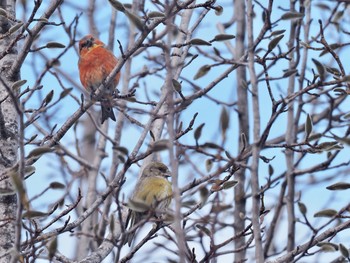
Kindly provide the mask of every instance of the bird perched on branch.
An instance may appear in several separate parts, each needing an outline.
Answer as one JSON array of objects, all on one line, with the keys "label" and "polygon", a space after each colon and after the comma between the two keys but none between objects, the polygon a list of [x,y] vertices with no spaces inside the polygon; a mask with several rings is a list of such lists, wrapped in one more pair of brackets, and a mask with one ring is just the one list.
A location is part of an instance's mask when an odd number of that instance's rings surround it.
[{"label": "bird perched on branch", "polygon": [[[93,99],[93,97],[95,92],[101,84],[105,84],[106,79],[117,64],[118,60],[111,51],[107,48],[103,42],[89,34],[81,39],[79,42],[79,55],[80,55],[78,64],[80,79],[83,86],[90,94]],[[101,124],[103,124],[105,120],[109,118],[116,121],[112,106],[116,91],[116,86],[118,85],[120,77],[120,73],[119,71],[109,85],[106,85],[97,99],[101,104],[101,109],[102,115]]]},{"label": "bird perched on branch", "polygon": [[134,191],[128,203],[130,208],[128,214],[126,221],[126,228],[129,226],[130,233],[126,237],[124,244],[128,243],[129,247],[130,246],[135,235],[136,229],[130,230],[147,215],[150,211],[154,211],[156,216],[165,212],[165,210],[170,206],[172,195],[172,186],[168,179],[171,175],[171,173],[166,165],[160,162],[150,162],[144,169],[137,183]]}]

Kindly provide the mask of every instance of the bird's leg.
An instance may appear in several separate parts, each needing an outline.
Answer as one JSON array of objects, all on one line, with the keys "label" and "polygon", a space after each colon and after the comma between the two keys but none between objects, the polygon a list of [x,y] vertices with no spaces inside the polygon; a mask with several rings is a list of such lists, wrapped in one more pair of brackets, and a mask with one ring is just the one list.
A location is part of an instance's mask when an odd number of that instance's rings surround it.
[{"label": "bird's leg", "polygon": [[118,96],[119,91],[120,90],[117,89],[113,90],[113,91],[111,95],[113,99],[119,98],[119,94]]},{"label": "bird's leg", "polygon": [[90,96],[90,100],[93,101],[97,101],[98,99],[98,97],[96,95],[96,89],[95,88],[91,88]]}]

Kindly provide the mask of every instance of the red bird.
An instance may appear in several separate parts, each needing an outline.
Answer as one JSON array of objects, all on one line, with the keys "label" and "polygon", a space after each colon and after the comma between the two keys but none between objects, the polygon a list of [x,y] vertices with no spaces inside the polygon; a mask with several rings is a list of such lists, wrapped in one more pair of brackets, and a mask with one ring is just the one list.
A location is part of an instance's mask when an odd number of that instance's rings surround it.
[{"label": "red bird", "polygon": [[[103,42],[89,34],[81,39],[79,42],[79,54],[80,56],[78,64],[80,79],[83,86],[92,96],[99,86],[104,82],[118,62],[118,60],[110,50],[109,51]],[[120,77],[120,72],[118,72],[111,84],[106,86],[98,100],[100,101],[102,115],[101,124],[103,124],[105,120],[109,118],[116,121],[112,106],[113,99],[115,95],[117,85],[118,85]]]}]

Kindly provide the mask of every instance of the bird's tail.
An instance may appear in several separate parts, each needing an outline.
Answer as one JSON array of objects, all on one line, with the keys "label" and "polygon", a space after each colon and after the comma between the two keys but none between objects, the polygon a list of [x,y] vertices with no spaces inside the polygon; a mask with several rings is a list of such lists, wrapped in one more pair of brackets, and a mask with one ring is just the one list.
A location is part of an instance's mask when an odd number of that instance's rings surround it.
[{"label": "bird's tail", "polygon": [[136,233],[136,229],[135,229],[132,231],[130,231],[133,227],[140,219],[140,214],[136,212],[129,209],[125,225],[125,229],[129,229],[129,232],[125,237],[123,245],[128,244],[129,248],[130,247],[134,238]]},{"label": "bird's tail", "polygon": [[101,124],[103,124],[105,120],[107,120],[109,118],[113,120],[113,121],[117,121],[116,120],[113,109],[109,104],[111,103],[101,101],[101,111],[102,115]]}]

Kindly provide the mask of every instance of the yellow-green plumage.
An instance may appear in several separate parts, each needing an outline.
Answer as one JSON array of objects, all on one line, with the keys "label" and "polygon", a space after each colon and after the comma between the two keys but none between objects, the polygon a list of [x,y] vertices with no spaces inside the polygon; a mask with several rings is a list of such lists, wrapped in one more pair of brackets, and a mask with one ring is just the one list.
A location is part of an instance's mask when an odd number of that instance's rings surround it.
[{"label": "yellow-green plumage", "polygon": [[[157,202],[163,200],[165,203],[169,203],[169,198],[167,199],[165,198],[171,196],[172,192],[172,189],[171,184],[166,178],[159,176],[155,176],[153,177],[149,177],[143,178],[141,183],[142,189],[138,189],[138,190],[135,194],[132,199],[135,201],[139,201],[143,202],[148,205],[151,206]],[[157,208],[163,208],[159,206],[161,206],[163,202],[160,202]],[[165,208],[168,205],[164,205]]]},{"label": "yellow-green plumage", "polygon": [[[130,198],[132,202],[142,204],[150,209],[154,209],[158,212],[164,212],[170,204],[172,195],[172,185],[166,178],[172,176],[167,166],[162,163],[158,162],[152,162],[145,167],[140,178],[137,183],[135,189],[131,198]],[[134,225],[138,223],[147,212],[137,212],[129,208],[129,212],[126,221],[126,228],[129,224],[129,229],[131,229]],[[136,231],[132,231],[126,238],[125,243],[127,242],[130,246]]]}]

